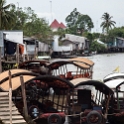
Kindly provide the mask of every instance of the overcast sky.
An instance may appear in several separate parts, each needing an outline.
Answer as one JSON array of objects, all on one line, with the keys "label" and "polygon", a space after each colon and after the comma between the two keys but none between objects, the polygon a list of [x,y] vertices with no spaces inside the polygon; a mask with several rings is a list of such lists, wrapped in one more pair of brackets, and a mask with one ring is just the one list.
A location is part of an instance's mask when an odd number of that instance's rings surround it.
[{"label": "overcast sky", "polygon": [[24,8],[25,7],[31,7],[34,11],[39,17],[43,17],[44,18],[51,23],[55,18],[56,20],[57,18],[58,22],[63,22],[65,25],[65,18],[72,12],[74,8],[77,8],[77,11],[83,14],[86,14],[91,17],[92,20],[94,24],[94,29],[91,31],[96,32],[101,32],[101,30],[100,25],[102,21],[101,19],[102,15],[106,12],[110,14],[110,16],[113,16],[112,20],[116,22],[116,27],[120,27],[124,25],[124,0],[6,0],[7,2],[7,4],[12,3],[13,3],[17,6]]}]

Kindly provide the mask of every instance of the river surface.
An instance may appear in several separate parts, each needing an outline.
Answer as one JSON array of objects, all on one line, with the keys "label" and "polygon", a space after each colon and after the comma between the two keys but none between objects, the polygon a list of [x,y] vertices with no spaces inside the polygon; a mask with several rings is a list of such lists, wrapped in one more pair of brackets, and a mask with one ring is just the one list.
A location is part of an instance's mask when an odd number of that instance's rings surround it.
[{"label": "river surface", "polygon": [[111,73],[118,67],[119,67],[119,71],[122,72],[124,72],[124,53],[114,53],[110,54],[99,54],[87,57],[85,57],[91,60],[96,64],[94,64],[93,73],[93,79],[96,79],[101,80],[107,75]]}]

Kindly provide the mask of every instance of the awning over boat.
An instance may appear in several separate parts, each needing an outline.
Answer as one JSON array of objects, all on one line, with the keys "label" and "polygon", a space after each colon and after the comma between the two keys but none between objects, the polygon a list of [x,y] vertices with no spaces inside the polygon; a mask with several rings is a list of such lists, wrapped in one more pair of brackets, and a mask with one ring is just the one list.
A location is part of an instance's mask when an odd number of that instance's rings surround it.
[{"label": "awning over boat", "polygon": [[57,69],[62,66],[68,64],[74,64],[72,63],[67,60],[59,60],[57,61],[51,62],[48,66],[50,70]]},{"label": "awning over boat", "polygon": [[124,81],[124,78],[118,78],[116,79],[110,80],[104,83],[109,87],[109,88],[114,89],[121,83]]},{"label": "awning over boat", "polygon": [[75,65],[81,68],[85,69],[89,69],[91,67],[87,65],[86,64],[77,62],[73,62],[74,64]]},{"label": "awning over boat", "polygon": [[98,91],[102,92],[107,95],[112,94],[113,94],[113,93],[112,89],[107,86],[107,85],[102,82],[97,80],[94,80],[90,79],[92,80],[88,79],[83,79],[85,80],[81,79],[84,81],[77,80],[80,82],[77,83],[76,81],[76,83],[73,81],[70,82],[75,83],[75,87],[74,85],[75,88],[82,86],[89,85],[90,86],[94,86],[96,90],[100,90]]},{"label": "awning over boat", "polygon": [[42,66],[42,65],[46,66],[48,63],[48,61],[46,60],[28,60],[30,61],[26,61],[19,64],[20,69],[21,68],[25,67],[29,65],[38,65]]},{"label": "awning over boat", "polygon": [[[11,69],[10,72],[11,72],[11,76],[15,75],[13,76],[17,75],[20,75],[25,73],[28,74],[26,73],[31,73],[33,72],[23,69]],[[7,79],[9,76],[9,70],[5,71],[0,74],[0,85],[3,81],[3,80]]]},{"label": "awning over boat", "polygon": [[[11,80],[12,84],[12,90],[16,90],[17,88],[21,86],[20,76],[15,76],[17,77],[13,77]],[[0,85],[0,89],[2,89],[4,91],[9,91],[9,80],[7,80]],[[23,75],[24,83],[27,81],[32,79],[36,77],[37,76],[27,75]]]},{"label": "awning over boat", "polygon": [[48,66],[50,70],[57,69],[62,66],[64,65],[71,64],[79,67],[85,69],[90,69],[90,65],[83,63],[82,63],[78,61],[62,60],[57,60],[59,61],[55,61],[49,64]]},{"label": "awning over boat", "polygon": [[104,83],[105,82],[109,80],[112,80],[118,78],[124,78],[124,72],[114,72],[112,73],[111,73],[107,75],[103,78]]},{"label": "awning over boat", "polygon": [[52,87],[54,90],[54,88],[63,89],[67,89],[72,88],[75,86],[67,80],[54,76],[46,75],[45,76],[41,76],[37,77],[34,78],[29,81],[25,82],[26,83],[31,81],[36,80],[45,84],[49,87]]},{"label": "awning over boat", "polygon": [[86,58],[80,57],[75,58],[69,59],[69,61],[74,61],[72,62],[76,61],[84,63],[90,66],[93,66],[94,64],[94,62]]}]

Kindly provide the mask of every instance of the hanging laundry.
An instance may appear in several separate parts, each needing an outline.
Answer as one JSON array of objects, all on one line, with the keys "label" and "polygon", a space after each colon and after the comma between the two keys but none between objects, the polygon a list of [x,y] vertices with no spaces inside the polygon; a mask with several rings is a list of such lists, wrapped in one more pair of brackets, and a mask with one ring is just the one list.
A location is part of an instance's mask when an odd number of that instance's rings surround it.
[{"label": "hanging laundry", "polygon": [[19,44],[19,53],[22,55],[24,52],[24,45]]},{"label": "hanging laundry", "polygon": [[17,44],[13,42],[7,41],[6,40],[5,47],[5,49],[6,47],[5,52],[10,55],[14,54],[16,51]]}]

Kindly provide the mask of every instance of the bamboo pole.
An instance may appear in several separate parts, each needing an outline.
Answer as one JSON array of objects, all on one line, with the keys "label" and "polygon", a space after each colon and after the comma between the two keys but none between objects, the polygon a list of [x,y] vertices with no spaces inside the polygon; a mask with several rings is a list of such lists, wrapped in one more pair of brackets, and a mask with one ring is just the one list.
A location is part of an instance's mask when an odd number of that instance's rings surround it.
[{"label": "bamboo pole", "polygon": [[27,43],[25,42],[26,54],[27,60],[29,60],[29,56],[27,50]]},{"label": "bamboo pole", "polygon": [[16,55],[16,57],[17,69],[19,64],[19,58],[20,60],[19,55],[19,44],[17,44]]},{"label": "bamboo pole", "polygon": [[22,94],[24,107],[24,116],[27,122],[29,119],[28,112],[26,98],[25,85],[24,80],[22,74],[20,77],[21,84]]},{"label": "bamboo pole", "polygon": [[34,55],[34,59],[36,59],[37,55],[37,48],[35,43],[35,48]]},{"label": "bamboo pole", "polygon": [[10,115],[10,124],[12,124],[12,88],[11,75],[11,71],[9,69],[9,103]]},{"label": "bamboo pole", "polygon": [[1,59],[2,58],[1,55],[1,46],[0,49],[0,74],[2,71]]}]

